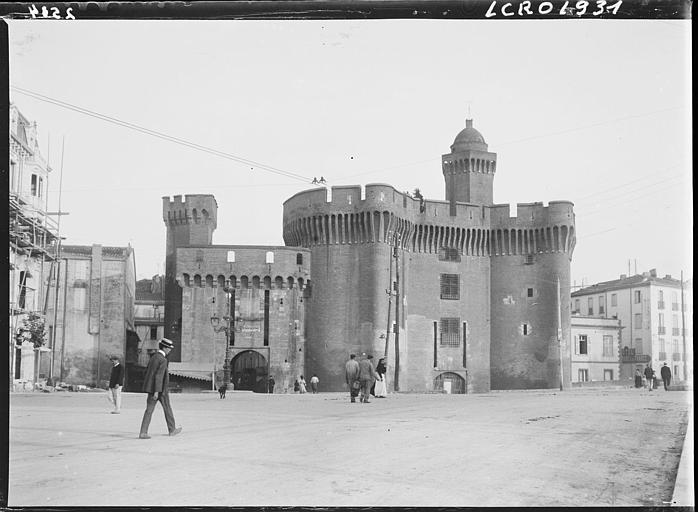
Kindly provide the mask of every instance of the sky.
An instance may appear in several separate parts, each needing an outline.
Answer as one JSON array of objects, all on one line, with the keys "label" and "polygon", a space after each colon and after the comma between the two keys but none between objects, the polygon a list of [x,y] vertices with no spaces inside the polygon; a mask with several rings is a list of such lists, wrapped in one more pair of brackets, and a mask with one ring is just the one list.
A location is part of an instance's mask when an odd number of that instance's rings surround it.
[{"label": "sky", "polygon": [[213,239],[216,244],[282,245],[282,205],[292,194],[315,187],[309,181],[322,175],[330,186],[386,182],[402,192],[419,188],[427,199],[444,200],[441,159],[469,117],[498,157],[493,200],[498,204],[569,200],[575,204],[577,242],[572,261],[572,284],[585,285],[655,268],[660,275],[692,277],[691,29],[689,20],[524,20],[112,21],[10,21],[10,85],[229,155],[225,157],[124,127],[12,90],[11,101],[38,126],[41,149],[53,168],[49,181],[49,211],[57,211],[62,156],[61,232],[68,244],[134,246],[138,279],[164,272],[165,240],[162,196],[214,193],[218,204],[218,226]]}]

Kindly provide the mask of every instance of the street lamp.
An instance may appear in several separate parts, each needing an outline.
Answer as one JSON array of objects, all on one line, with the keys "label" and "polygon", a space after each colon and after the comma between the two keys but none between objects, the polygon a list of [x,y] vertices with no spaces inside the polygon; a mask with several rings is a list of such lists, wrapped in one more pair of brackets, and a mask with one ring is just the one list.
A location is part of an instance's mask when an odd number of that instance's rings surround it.
[{"label": "street lamp", "polygon": [[[231,336],[235,334],[233,333],[234,323],[234,319],[231,313],[231,304],[232,306],[231,295],[232,291],[229,280],[226,280],[224,290],[226,297],[226,314],[221,319],[215,311],[210,319],[212,327],[215,333],[225,332],[226,341],[225,355],[223,368],[224,372],[224,386],[230,382],[230,344]],[[215,352],[215,336],[213,342],[214,379],[217,370]],[[215,390],[215,381],[213,384]]]}]

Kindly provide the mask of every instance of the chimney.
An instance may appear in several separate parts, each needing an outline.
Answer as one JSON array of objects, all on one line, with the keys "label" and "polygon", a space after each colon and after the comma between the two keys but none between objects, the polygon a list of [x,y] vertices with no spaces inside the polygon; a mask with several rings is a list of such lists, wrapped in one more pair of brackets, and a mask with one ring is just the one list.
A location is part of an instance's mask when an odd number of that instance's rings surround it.
[{"label": "chimney", "polygon": [[665,275],[664,279],[672,279],[672,276],[670,274],[666,274],[668,275]]},{"label": "chimney", "polygon": [[657,276],[657,270],[655,269],[651,269],[649,272],[650,276],[656,278]]},{"label": "chimney", "polygon": [[626,279],[627,277],[627,275],[625,274],[621,274],[620,277],[620,279]]}]

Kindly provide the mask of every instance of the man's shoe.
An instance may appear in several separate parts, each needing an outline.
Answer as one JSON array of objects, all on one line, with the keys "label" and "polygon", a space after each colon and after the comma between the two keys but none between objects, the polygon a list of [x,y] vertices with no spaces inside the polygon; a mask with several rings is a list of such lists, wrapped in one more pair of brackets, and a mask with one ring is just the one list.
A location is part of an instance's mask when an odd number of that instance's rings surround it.
[{"label": "man's shoe", "polygon": [[182,431],[182,427],[178,427],[169,433],[169,436],[174,436],[178,434]]},{"label": "man's shoe", "polygon": [[152,437],[146,433],[142,433],[140,434],[139,435],[139,439],[149,439]]},{"label": "man's shoe", "polygon": [[120,411],[111,411],[111,414],[120,414]]}]

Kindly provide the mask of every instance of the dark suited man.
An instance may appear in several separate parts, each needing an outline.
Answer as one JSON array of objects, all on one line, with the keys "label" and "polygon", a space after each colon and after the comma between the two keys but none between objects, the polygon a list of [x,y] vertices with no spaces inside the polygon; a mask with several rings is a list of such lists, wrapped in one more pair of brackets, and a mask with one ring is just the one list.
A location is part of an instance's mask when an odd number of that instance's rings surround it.
[{"label": "dark suited man", "polygon": [[158,351],[154,353],[151,357],[146,370],[143,387],[143,391],[148,393],[146,408],[141,425],[139,439],[151,439],[147,432],[156,403],[159,401],[163,408],[170,437],[181,433],[182,427],[176,427],[175,421],[170,404],[168,386],[169,388],[168,361],[166,357],[174,346],[174,342],[164,337],[160,342]]},{"label": "dark suited man", "polygon": [[668,391],[671,383],[671,379],[672,375],[670,368],[668,367],[666,361],[662,367],[661,366],[660,374],[662,378],[665,390]]}]

